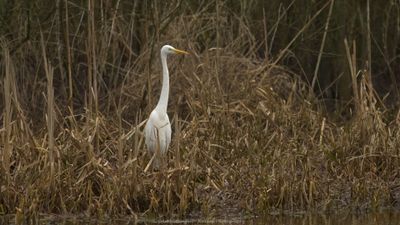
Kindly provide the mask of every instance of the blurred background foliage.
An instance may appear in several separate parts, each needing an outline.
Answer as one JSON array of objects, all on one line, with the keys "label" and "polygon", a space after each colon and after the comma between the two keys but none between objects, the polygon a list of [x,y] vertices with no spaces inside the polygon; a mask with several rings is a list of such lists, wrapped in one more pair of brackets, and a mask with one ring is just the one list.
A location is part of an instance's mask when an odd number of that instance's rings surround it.
[{"label": "blurred background foliage", "polygon": [[[333,2],[332,12],[329,16],[330,0],[275,0],[265,1],[257,0],[225,1],[221,0],[207,1],[162,1],[100,0],[94,2],[95,33],[99,36],[94,42],[106,50],[98,50],[106,65],[109,55],[118,55],[118,60],[135,60],[144,52],[150,50],[152,55],[149,62],[140,61],[143,71],[153,58],[154,47],[158,47],[160,43],[178,40],[184,43],[195,43],[194,50],[200,52],[214,47],[227,48],[234,42],[238,42],[236,51],[255,60],[272,61],[288,46],[279,64],[286,66],[311,86],[313,78],[317,76],[313,89],[315,97],[331,112],[348,108],[353,97],[350,72],[344,41],[346,38],[351,49],[356,51],[357,71],[368,70],[370,64],[372,81],[376,91],[387,107],[397,107],[399,97],[399,54],[400,4],[398,0],[369,1],[370,13],[368,14],[367,0],[337,0]],[[0,0],[0,33],[2,38],[9,46],[13,55],[23,55],[24,63],[32,62],[35,53],[26,54],[26,50],[31,50],[39,45],[41,31],[54,51],[48,53],[61,77],[56,78],[55,83],[63,86],[67,78],[68,51],[66,46],[71,46],[70,53],[73,74],[85,73],[85,68],[79,65],[86,60],[85,50],[88,44],[87,34],[88,12],[87,1],[61,0],[52,1],[40,0]],[[197,16],[200,24],[196,30],[187,29],[184,18],[189,16]],[[104,67],[98,71],[104,74],[103,78],[110,85],[115,78],[105,78],[108,68]],[[83,79],[74,79],[75,87],[84,87]],[[235,33],[223,33],[229,26]],[[326,41],[322,44],[325,28],[326,28]],[[320,51],[321,59],[316,71]],[[61,88],[66,96],[67,88]],[[370,53],[372,62],[367,62]],[[79,88],[73,91],[80,93]],[[30,74],[24,74],[26,79]],[[356,48],[351,47],[354,42]]]}]

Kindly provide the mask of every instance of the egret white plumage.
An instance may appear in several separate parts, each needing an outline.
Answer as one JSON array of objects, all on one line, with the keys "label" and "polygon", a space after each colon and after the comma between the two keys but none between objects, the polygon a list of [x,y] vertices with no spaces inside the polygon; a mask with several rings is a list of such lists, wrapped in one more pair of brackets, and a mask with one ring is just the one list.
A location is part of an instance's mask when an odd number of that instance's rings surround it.
[{"label": "egret white plumage", "polygon": [[167,111],[169,92],[169,73],[167,63],[167,56],[170,54],[189,54],[188,52],[181,50],[175,48],[169,45],[164,45],[161,49],[161,59],[163,75],[162,78],[162,85],[161,94],[158,102],[155,108],[151,113],[146,124],[144,129],[145,141],[148,151],[152,154],[156,154],[152,157],[154,157],[154,167],[158,167],[160,157],[166,154],[171,140],[171,128],[170,121],[168,116]]}]

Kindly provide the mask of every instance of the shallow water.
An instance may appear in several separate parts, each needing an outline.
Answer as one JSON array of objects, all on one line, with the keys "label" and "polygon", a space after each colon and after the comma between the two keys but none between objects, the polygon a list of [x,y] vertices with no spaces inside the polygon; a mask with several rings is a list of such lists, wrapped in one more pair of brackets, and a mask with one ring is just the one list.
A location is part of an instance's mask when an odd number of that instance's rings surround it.
[{"label": "shallow water", "polygon": [[[246,225],[250,224],[255,225],[262,225],[266,224],[271,225],[381,225],[400,225],[400,211],[386,211],[384,212],[362,214],[340,214],[332,215],[318,214],[286,215],[273,216],[271,215],[250,219],[234,219],[230,218],[210,220],[168,220],[164,221],[144,220],[136,221],[127,219],[115,220],[93,220],[73,218],[72,217],[56,218],[43,217],[37,224],[42,225],[53,225],[57,224],[68,225],[112,224],[117,225],[142,224],[161,224],[165,225],[172,224],[189,224],[196,225],[205,224],[226,225],[230,224],[239,225]],[[0,216],[0,224],[15,224],[15,219],[11,216]]]}]

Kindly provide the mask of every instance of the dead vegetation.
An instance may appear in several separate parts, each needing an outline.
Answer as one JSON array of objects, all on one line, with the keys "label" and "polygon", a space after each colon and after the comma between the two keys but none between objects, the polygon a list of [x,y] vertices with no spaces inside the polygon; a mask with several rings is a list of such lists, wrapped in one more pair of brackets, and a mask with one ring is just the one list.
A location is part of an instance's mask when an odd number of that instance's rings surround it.
[{"label": "dead vegetation", "polygon": [[[295,54],[295,45],[300,37],[306,38],[310,29],[320,34],[324,41],[315,48],[318,65],[328,29],[327,18],[319,28],[310,26],[323,15],[331,15],[333,0],[311,8],[318,8],[288,42],[280,41],[280,32],[288,32],[283,21],[295,1],[279,6],[279,13],[273,24],[262,24],[264,30],[258,34],[252,31],[249,5],[231,6],[222,1],[207,1],[189,4],[182,1],[167,1],[163,3],[152,1],[89,1],[85,3],[57,0],[48,17],[40,14],[27,18],[15,7],[13,24],[26,24],[28,31],[14,30],[2,37],[1,68],[1,121],[0,214],[16,214],[16,220],[24,216],[36,217],[38,213],[79,214],[102,217],[125,215],[154,217],[165,216],[216,216],[220,213],[259,213],[280,210],[305,210],[376,209],[380,207],[397,206],[400,200],[399,159],[399,115],[396,108],[386,108],[386,97],[375,90],[370,68],[359,65],[369,65],[358,54],[357,41],[344,42],[343,53],[351,100],[347,92],[336,101],[334,110],[324,103],[328,87],[320,86],[318,67],[311,70],[312,77],[305,77],[301,56]],[[169,43],[189,51],[193,54],[182,59],[170,59],[171,85],[169,113],[173,126],[173,141],[168,156],[167,171],[153,171],[147,167],[151,156],[145,154],[142,133],[144,120],[158,98],[160,76],[159,49],[162,43]],[[334,79],[338,83],[326,85],[338,91],[342,90],[343,73]],[[263,21],[272,21],[263,13]],[[237,15],[235,7],[243,10]],[[35,11],[34,4],[27,8]]]}]

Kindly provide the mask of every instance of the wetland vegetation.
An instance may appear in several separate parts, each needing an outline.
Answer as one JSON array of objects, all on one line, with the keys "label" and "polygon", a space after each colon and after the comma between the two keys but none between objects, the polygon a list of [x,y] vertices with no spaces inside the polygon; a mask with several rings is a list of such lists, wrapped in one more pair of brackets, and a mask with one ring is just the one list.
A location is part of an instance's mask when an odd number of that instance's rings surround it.
[{"label": "wetland vegetation", "polygon": [[[216,217],[227,214],[254,215],[271,212],[373,210],[383,207],[398,207],[400,199],[400,146],[399,79],[400,3],[394,0],[381,1],[335,0],[312,1],[306,0],[193,1],[63,0],[14,1],[0,0],[1,67],[0,92],[1,126],[0,165],[0,214],[15,214],[15,220],[46,214],[76,214],[97,217]],[[159,96],[161,71],[159,49],[166,43],[188,51],[192,55],[170,58],[170,101],[168,111],[172,126],[173,134],[166,171],[154,171],[147,166],[151,157],[145,151],[142,132],[146,118],[154,107]]]}]

